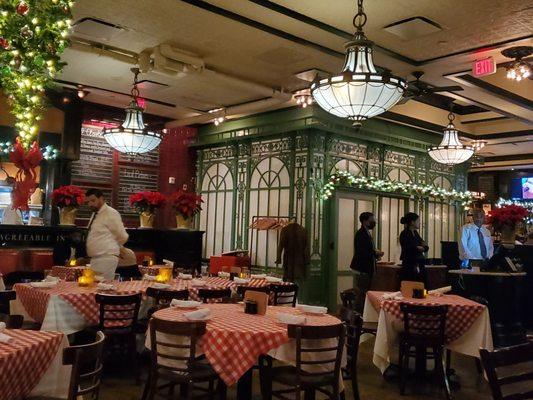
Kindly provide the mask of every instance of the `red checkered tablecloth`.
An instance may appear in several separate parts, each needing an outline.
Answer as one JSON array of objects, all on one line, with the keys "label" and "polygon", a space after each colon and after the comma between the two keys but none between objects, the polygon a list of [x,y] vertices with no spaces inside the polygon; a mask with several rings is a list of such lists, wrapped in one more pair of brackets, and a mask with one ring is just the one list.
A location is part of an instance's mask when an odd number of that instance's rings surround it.
[{"label": "red checkered tablecloth", "polygon": [[[266,315],[250,315],[244,313],[243,305],[235,304],[210,304],[203,306],[209,308],[212,312],[211,319],[207,321],[206,332],[198,344],[214,369],[227,385],[232,385],[256,363],[259,356],[279,347],[289,341],[286,325],[278,322],[276,317],[279,312],[301,314],[298,309],[285,307],[269,307]],[[339,319],[329,315],[315,316],[306,315],[306,325],[319,326],[334,325],[340,323]],[[154,313],[155,317],[167,320],[186,321],[182,314],[186,311],[175,308],[168,308]]]},{"label": "red checkered tablecloth", "polygon": [[83,274],[83,270],[87,267],[69,266],[53,266],[51,271],[51,275],[66,281],[76,281]]},{"label": "red checkered tablecloth", "polygon": [[436,296],[430,295],[424,299],[410,299],[394,300],[384,299],[382,295],[387,292],[368,291],[367,296],[376,311],[381,309],[390,314],[396,319],[402,321],[404,316],[400,310],[400,304],[403,303],[428,306],[447,305],[448,309],[446,320],[446,339],[448,343],[455,341],[467,331],[481,314],[485,308],[485,306],[471,300],[455,295],[448,295]]},{"label": "red checkered tablecloth", "polygon": [[2,333],[13,337],[14,339],[7,343],[0,342],[0,400],[20,400],[29,395],[32,390],[39,382],[50,366],[60,348],[63,337],[63,333],[20,330],[6,330]]}]

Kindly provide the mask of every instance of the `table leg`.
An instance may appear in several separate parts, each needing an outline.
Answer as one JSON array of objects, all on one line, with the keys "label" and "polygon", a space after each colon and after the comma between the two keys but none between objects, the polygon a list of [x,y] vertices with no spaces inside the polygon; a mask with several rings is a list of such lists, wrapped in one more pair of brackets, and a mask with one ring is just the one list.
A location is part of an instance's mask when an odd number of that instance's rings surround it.
[{"label": "table leg", "polygon": [[416,349],[415,370],[416,376],[419,377],[424,377],[426,373],[427,369],[427,351],[425,347],[419,346]]},{"label": "table leg", "polygon": [[252,397],[252,382],[253,370],[251,367],[239,380],[237,384],[237,400],[250,400]]}]

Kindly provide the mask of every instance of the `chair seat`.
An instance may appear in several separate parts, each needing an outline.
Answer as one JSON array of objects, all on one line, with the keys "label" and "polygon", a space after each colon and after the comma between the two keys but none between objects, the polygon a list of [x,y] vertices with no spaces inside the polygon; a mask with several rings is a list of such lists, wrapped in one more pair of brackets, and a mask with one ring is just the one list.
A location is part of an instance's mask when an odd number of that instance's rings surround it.
[{"label": "chair seat", "polygon": [[189,373],[179,373],[181,372],[167,370],[161,367],[158,372],[160,378],[164,380],[173,381],[177,380],[180,381],[186,380],[201,381],[207,381],[219,378],[217,374],[213,369],[210,364],[201,362],[196,363],[191,367]]},{"label": "chair seat", "polygon": [[362,328],[362,332],[365,333],[370,333],[377,334],[378,324],[377,322],[363,322]]},{"label": "chair seat", "polygon": [[[271,372],[272,380],[286,385],[293,386],[296,384],[297,368],[293,366],[281,366],[272,368]],[[318,387],[330,385],[334,383],[334,374],[315,376],[315,375],[303,373],[301,376],[301,383],[303,387]]]}]

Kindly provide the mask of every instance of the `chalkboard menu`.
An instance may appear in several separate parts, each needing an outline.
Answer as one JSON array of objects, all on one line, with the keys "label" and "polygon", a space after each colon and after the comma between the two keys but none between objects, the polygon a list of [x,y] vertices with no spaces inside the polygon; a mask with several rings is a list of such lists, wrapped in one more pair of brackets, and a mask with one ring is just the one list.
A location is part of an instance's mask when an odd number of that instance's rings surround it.
[{"label": "chalkboard menu", "polygon": [[[158,191],[159,153],[158,149],[148,153],[133,156],[117,152],[110,147],[102,135],[103,128],[97,124],[83,124],[81,134],[80,160],[72,163],[72,184],[85,189],[96,187],[102,190],[109,204],[116,209],[122,216],[134,216],[136,211],[129,206],[129,196],[134,193],[142,191]],[[78,218],[89,220],[91,213],[88,207],[81,207],[78,213]]]},{"label": "chalkboard menu", "polygon": [[105,184],[112,184],[113,164],[113,150],[101,135],[103,128],[89,125],[82,125],[81,136],[80,159],[72,163],[72,181],[77,183],[82,182]]}]

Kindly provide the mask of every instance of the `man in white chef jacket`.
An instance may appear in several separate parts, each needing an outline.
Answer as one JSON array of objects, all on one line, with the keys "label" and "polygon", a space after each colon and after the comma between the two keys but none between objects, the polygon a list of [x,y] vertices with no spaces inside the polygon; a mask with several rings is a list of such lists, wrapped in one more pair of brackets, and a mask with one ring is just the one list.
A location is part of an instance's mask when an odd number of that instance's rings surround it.
[{"label": "man in white chef jacket", "polygon": [[124,227],[120,214],[114,209],[106,204],[102,191],[98,189],[89,189],[86,193],[86,201],[93,213],[88,225],[88,231],[86,243],[87,254],[91,259],[90,266],[97,274],[101,275],[107,280],[113,280],[119,260],[120,248],[125,244],[128,239],[128,235]]},{"label": "man in white chef jacket", "polygon": [[468,260],[472,263],[479,264],[491,258],[494,252],[493,244],[490,232],[487,228],[483,226],[485,219],[485,215],[484,211],[480,209],[473,210],[473,222],[463,226],[461,232],[461,237],[459,245],[460,257],[463,260]]}]

